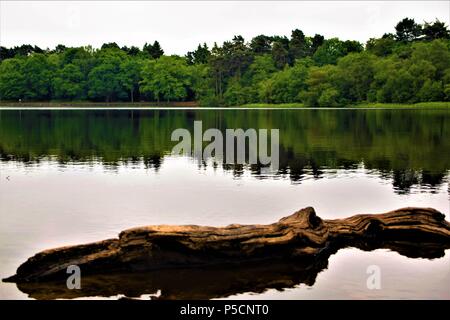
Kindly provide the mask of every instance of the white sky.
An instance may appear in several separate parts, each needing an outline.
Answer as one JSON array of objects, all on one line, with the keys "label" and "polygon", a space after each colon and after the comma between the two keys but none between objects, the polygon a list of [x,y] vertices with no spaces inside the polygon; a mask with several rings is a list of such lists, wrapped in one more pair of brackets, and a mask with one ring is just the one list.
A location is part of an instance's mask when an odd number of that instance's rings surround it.
[{"label": "white sky", "polygon": [[394,25],[404,17],[413,17],[417,22],[432,21],[436,18],[449,24],[450,18],[450,1],[402,1],[394,2],[358,1],[318,1],[314,2],[300,1],[249,1],[245,2],[221,1],[167,1],[163,2],[151,1],[73,1],[2,1],[0,3],[0,45],[8,47],[29,43],[44,48],[48,47],[52,48],[59,43],[71,46],[92,45],[99,48],[104,42],[116,42],[120,45],[134,45],[142,47],[144,43],[158,40],[167,54],[183,54],[193,49],[201,42],[205,42],[210,46],[216,41],[220,44],[225,40],[231,39],[235,34],[241,34],[247,41],[258,34],[290,36],[292,29],[299,28],[309,37],[318,32],[327,38],[338,37],[344,40],[353,39],[363,42],[372,37],[379,37],[384,33],[394,31]]}]

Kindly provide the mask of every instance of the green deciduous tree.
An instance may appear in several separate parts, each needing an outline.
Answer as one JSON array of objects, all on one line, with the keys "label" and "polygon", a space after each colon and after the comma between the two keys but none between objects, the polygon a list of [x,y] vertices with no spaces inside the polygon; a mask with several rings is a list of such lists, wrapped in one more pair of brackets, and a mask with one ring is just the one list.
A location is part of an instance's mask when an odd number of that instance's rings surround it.
[{"label": "green deciduous tree", "polygon": [[86,85],[83,74],[78,66],[73,64],[68,64],[58,71],[56,75],[53,79],[53,86],[54,98],[59,99],[67,99],[71,100],[76,99],[85,99],[86,97],[85,91]]},{"label": "green deciduous tree", "polygon": [[23,72],[23,68],[24,60],[20,58],[12,58],[3,61],[0,65],[0,100],[14,100],[23,99],[25,95],[26,85],[26,78]]},{"label": "green deciduous tree", "polygon": [[299,97],[306,106],[313,106],[328,107],[341,105],[340,96],[338,90],[334,86],[333,82],[337,67],[332,65],[328,65],[321,67],[310,67],[306,81],[306,89],[299,93]]},{"label": "green deciduous tree", "polygon": [[224,100],[227,105],[236,106],[238,106],[244,104],[248,102],[248,97],[249,89],[242,86],[237,78],[233,78],[228,85],[227,89],[224,94]]},{"label": "green deciduous tree", "polygon": [[374,64],[376,57],[368,53],[352,53],[338,60],[334,82],[334,83],[339,92],[347,103],[353,103],[367,100],[367,96],[374,78]]},{"label": "green deciduous tree", "polygon": [[325,40],[323,44],[318,48],[313,56],[313,58],[317,65],[322,66],[328,64],[336,64],[339,57],[343,57],[346,53],[346,49],[343,42],[336,38],[331,38],[333,39]]},{"label": "green deciduous tree", "polygon": [[430,79],[427,79],[424,83],[423,85],[417,93],[417,100],[420,101],[442,101],[444,98],[445,94],[443,90],[442,82],[440,81],[434,81]]},{"label": "green deciduous tree", "polygon": [[157,60],[148,61],[144,64],[142,72],[142,80],[140,83],[140,91],[151,94],[159,101],[163,99],[169,102],[175,100],[183,100],[187,95],[187,88],[191,81],[189,74],[189,70],[185,59],[175,56],[163,56]]},{"label": "green deciduous tree", "polygon": [[51,96],[51,82],[53,73],[55,66],[50,65],[47,58],[44,54],[33,54],[25,60],[23,65],[22,72],[25,77],[25,89],[24,98],[31,100],[50,100]]},{"label": "green deciduous tree", "polygon": [[306,89],[306,82],[308,74],[308,70],[312,63],[311,59],[302,59],[297,61],[293,67],[287,67],[283,70],[275,73],[268,79],[264,81],[259,85],[260,89],[259,96],[263,98],[265,102],[274,103],[282,103],[299,102],[299,92],[300,92]]},{"label": "green deciduous tree", "polygon": [[91,98],[95,100],[102,100],[108,102],[118,99],[124,99],[127,95],[122,82],[121,67],[125,55],[122,51],[113,49],[107,49],[98,53],[98,64],[91,70],[88,76],[88,81],[89,89],[88,93]]},{"label": "green deciduous tree", "polygon": [[366,44],[366,50],[369,52],[381,57],[387,56],[391,54],[394,50],[396,43],[393,37],[387,37],[385,38],[378,38],[380,39],[373,38],[369,39],[367,43]]},{"label": "green deciduous tree", "polygon": [[126,58],[121,62],[120,67],[120,82],[123,87],[129,92],[130,101],[134,103],[134,96],[136,91],[139,87],[139,83],[141,80],[142,60],[138,59],[134,59]]}]

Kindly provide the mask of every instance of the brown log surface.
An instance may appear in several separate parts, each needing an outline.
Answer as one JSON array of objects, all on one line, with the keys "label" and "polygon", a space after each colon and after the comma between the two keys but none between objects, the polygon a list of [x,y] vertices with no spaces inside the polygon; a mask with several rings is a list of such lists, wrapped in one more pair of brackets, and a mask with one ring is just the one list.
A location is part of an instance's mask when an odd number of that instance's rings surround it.
[{"label": "brown log surface", "polygon": [[[122,231],[117,239],[110,239],[88,244],[63,247],[43,251],[30,258],[19,267],[15,275],[3,280],[22,284],[31,283],[27,288],[35,288],[33,283],[48,282],[67,277],[66,269],[70,265],[78,265],[84,275],[112,277],[118,273],[141,273],[158,271],[160,275],[172,274],[170,270],[177,268],[185,270],[193,267],[197,270],[207,270],[203,274],[225,272],[237,266],[251,278],[253,269],[256,275],[261,268],[260,261],[271,262],[272,266],[264,267],[264,275],[270,274],[266,269],[275,268],[279,275],[284,273],[294,265],[305,270],[316,270],[316,274],[326,266],[329,255],[344,247],[355,247],[365,250],[387,248],[409,257],[437,258],[443,256],[445,250],[450,248],[450,224],[441,212],[430,208],[405,208],[381,214],[364,214],[342,219],[324,220],[317,216],[313,208],[308,207],[269,225],[241,225],[235,224],[224,227],[211,227],[191,225],[181,226],[158,225],[134,228]],[[297,282],[302,277],[295,276]]]}]

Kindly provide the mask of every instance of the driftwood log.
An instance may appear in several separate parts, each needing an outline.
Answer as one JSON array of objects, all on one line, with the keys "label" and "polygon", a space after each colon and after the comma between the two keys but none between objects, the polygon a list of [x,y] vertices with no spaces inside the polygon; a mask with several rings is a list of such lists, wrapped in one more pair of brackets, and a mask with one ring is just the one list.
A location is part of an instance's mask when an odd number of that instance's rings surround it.
[{"label": "driftwood log", "polygon": [[[444,256],[446,249],[450,249],[450,224],[439,211],[429,208],[405,208],[381,214],[362,214],[343,219],[324,220],[317,216],[313,208],[307,207],[270,225],[241,225],[235,224],[224,227],[184,226],[149,226],[130,229],[120,233],[118,239],[110,239],[93,243],[46,250],[30,258],[17,269],[17,273],[3,281],[17,283],[19,289],[37,299],[72,298],[82,296],[108,296],[120,294],[131,297],[154,293],[161,289],[161,298],[197,298],[202,299],[220,297],[243,292],[261,292],[269,288],[286,288],[302,283],[312,286],[318,273],[327,267],[329,256],[341,248],[354,247],[364,250],[387,248],[409,257],[436,258]],[[78,265],[82,273],[82,290],[67,290],[65,282],[69,265]]]}]

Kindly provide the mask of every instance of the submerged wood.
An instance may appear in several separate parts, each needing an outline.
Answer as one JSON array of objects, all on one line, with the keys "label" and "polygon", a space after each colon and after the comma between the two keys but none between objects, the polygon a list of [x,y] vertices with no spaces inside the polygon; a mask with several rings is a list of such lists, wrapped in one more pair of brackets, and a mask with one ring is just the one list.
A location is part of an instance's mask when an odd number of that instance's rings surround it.
[{"label": "submerged wood", "polygon": [[[120,233],[118,239],[110,239],[93,243],[46,250],[31,257],[17,269],[16,275],[3,280],[18,283],[18,288],[36,298],[65,298],[90,295],[112,295],[121,293],[130,296],[153,293],[161,289],[165,298],[214,298],[247,291],[260,292],[268,288],[280,288],[291,287],[299,283],[314,284],[317,273],[327,267],[329,256],[344,247],[355,247],[364,250],[387,248],[409,257],[436,258],[444,256],[445,250],[450,248],[450,224],[439,211],[429,208],[405,208],[381,214],[362,214],[343,219],[324,220],[317,216],[313,208],[308,207],[269,225],[231,225],[224,227],[188,226],[172,226],[164,225],[133,228]],[[83,290],[68,290],[60,279],[67,279],[66,269],[70,265],[78,265],[82,271]]]}]

